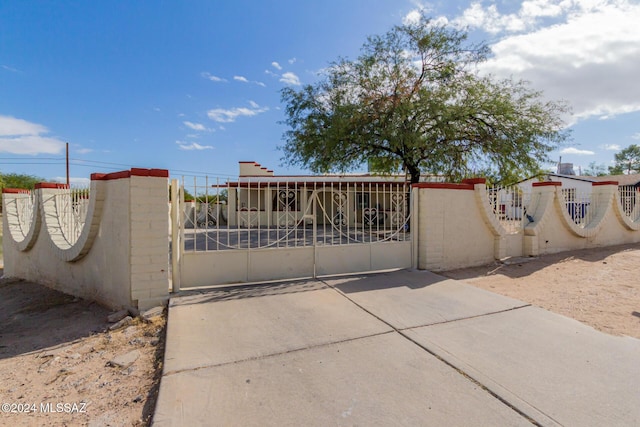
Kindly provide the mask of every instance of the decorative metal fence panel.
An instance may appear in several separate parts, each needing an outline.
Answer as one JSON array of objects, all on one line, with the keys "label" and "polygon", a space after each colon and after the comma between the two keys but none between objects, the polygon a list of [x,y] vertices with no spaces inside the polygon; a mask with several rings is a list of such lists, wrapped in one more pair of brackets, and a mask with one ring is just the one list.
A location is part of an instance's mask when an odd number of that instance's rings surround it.
[{"label": "decorative metal fence panel", "polygon": [[622,208],[622,211],[634,222],[640,220],[640,188],[634,186],[628,185],[622,185],[618,187],[618,191],[617,196]]},{"label": "decorative metal fence panel", "polygon": [[409,184],[402,182],[351,182],[344,180],[323,180],[319,177],[284,180],[283,179],[245,178],[238,182],[226,182],[208,177],[203,179],[182,180],[184,204],[183,237],[185,251],[210,251],[236,249],[254,249],[341,245],[406,241],[410,240],[409,225]]},{"label": "decorative metal fence panel", "polygon": [[55,201],[62,233],[67,241],[72,245],[78,240],[86,222],[89,203],[89,188],[80,186],[67,189],[55,195]]},{"label": "decorative metal fence panel", "polygon": [[593,197],[591,189],[586,191],[575,188],[564,188],[561,190],[562,200],[569,215],[576,225],[581,228],[586,227],[593,219],[597,211],[597,205],[598,201]]},{"label": "decorative metal fence panel", "polygon": [[26,190],[22,190],[9,202],[15,206],[8,206],[4,213],[7,217],[7,221],[10,233],[17,242],[20,242],[24,240],[29,232],[33,220],[35,200],[36,195],[34,191]]},{"label": "decorative metal fence panel", "polygon": [[509,234],[514,234],[522,231],[523,225],[527,223],[527,208],[531,202],[531,193],[522,189],[518,185],[512,186],[487,186],[487,197],[496,217]]}]

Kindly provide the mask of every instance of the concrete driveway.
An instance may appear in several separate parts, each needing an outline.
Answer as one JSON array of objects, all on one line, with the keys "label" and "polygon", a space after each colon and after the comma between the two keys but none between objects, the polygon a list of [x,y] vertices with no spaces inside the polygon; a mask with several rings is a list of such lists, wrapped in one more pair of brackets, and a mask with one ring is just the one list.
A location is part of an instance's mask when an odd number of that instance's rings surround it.
[{"label": "concrete driveway", "polygon": [[155,426],[266,426],[388,425],[453,426],[559,425],[591,426],[640,425],[640,339],[605,335],[574,320],[428,272],[405,271],[302,282],[228,288],[173,298],[170,303],[164,370],[154,420]]}]

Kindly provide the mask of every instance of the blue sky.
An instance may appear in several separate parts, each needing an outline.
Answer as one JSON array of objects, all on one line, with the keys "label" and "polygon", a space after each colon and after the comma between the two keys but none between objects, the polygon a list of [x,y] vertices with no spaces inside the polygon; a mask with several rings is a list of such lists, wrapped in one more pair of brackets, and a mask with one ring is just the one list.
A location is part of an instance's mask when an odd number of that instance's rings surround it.
[{"label": "blue sky", "polygon": [[340,57],[355,58],[367,35],[380,34],[425,10],[435,19],[469,31],[472,38],[486,40],[493,52],[482,72],[525,79],[551,99],[565,99],[572,105],[573,114],[565,118],[572,132],[572,142],[551,155],[585,168],[591,161],[609,166],[616,151],[640,142],[640,84],[638,80],[640,60],[640,1],[632,0],[425,1],[394,0],[252,1],[65,1],[3,0],[0,4],[0,171],[32,174],[51,180],[64,178],[64,142],[70,143],[71,177],[84,180],[92,173],[142,167],[170,169],[172,176],[203,174],[237,177],[238,161],[254,160],[282,175],[303,172],[280,164],[284,114],[279,91],[286,86],[296,87],[317,81],[321,70]]}]

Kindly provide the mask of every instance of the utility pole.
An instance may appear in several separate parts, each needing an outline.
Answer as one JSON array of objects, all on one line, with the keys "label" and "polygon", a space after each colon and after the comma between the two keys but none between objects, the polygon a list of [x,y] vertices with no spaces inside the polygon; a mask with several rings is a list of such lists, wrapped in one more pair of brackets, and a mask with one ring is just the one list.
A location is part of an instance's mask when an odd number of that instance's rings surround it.
[{"label": "utility pole", "polygon": [[69,144],[67,141],[66,146],[66,184],[68,188],[70,188],[70,184],[69,167]]}]

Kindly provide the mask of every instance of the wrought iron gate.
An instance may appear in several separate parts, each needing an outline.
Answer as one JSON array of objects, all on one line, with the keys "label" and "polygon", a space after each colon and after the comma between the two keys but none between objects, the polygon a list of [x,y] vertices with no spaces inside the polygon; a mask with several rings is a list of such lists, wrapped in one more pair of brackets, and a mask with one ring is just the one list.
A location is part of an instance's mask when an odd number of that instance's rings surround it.
[{"label": "wrought iron gate", "polygon": [[352,182],[345,180],[299,179],[287,181],[255,177],[236,182],[225,182],[194,179],[193,185],[175,180],[172,184],[172,203],[173,244],[172,255],[174,289],[235,283],[258,282],[412,267],[412,250],[410,227],[411,210],[409,192],[410,187],[407,183],[379,180],[372,182]]}]

